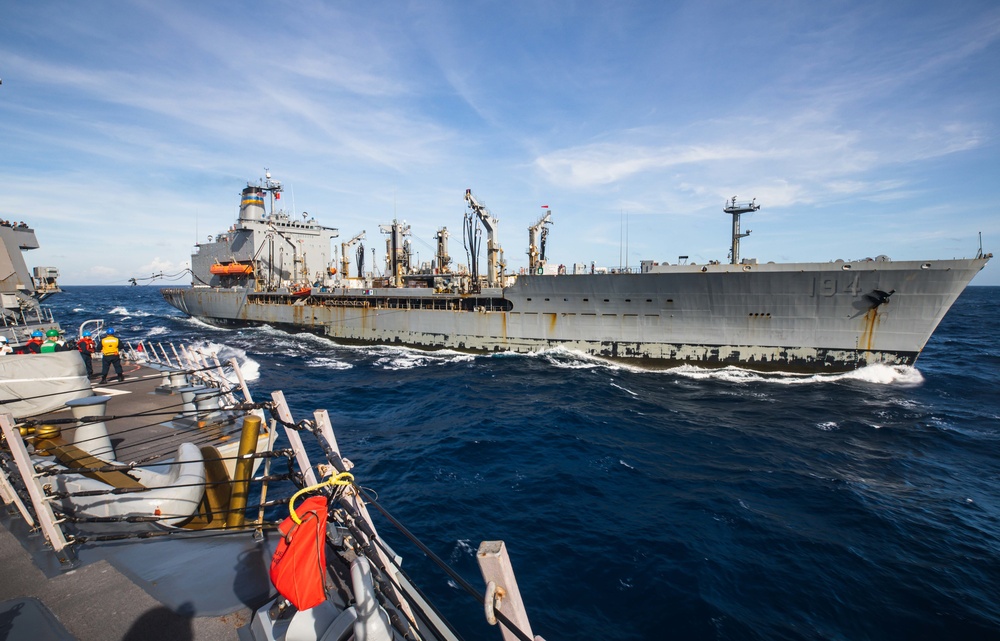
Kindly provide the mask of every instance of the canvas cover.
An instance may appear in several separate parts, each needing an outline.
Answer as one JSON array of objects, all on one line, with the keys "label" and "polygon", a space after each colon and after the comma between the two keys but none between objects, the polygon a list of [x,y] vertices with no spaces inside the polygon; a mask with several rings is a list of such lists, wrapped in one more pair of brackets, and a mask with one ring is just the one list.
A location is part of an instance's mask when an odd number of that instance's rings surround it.
[{"label": "canvas cover", "polygon": [[0,412],[10,413],[17,419],[38,415],[60,408],[70,400],[94,395],[80,354],[76,350],[43,354],[7,355],[0,356]]}]

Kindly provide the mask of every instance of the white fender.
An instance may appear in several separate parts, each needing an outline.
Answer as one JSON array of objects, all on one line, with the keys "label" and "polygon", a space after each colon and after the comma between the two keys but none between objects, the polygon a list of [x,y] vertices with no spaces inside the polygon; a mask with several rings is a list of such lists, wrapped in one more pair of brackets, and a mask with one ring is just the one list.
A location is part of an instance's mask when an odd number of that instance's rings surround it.
[{"label": "white fender", "polygon": [[358,620],[354,624],[354,631],[355,641],[392,641],[393,635],[387,614],[379,605],[374,594],[370,563],[367,558],[360,556],[351,561],[351,578]]}]

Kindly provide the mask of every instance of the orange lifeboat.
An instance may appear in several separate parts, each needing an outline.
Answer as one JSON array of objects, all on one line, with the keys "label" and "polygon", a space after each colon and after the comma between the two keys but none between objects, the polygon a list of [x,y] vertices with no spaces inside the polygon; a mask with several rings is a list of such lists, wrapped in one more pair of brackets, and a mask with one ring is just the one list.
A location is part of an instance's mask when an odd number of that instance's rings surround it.
[{"label": "orange lifeboat", "polygon": [[291,292],[291,296],[296,297],[306,297],[311,295],[311,287],[304,287]]},{"label": "orange lifeboat", "polygon": [[217,263],[210,266],[210,273],[214,275],[240,276],[253,274],[253,269],[252,265],[237,263],[221,264]]}]

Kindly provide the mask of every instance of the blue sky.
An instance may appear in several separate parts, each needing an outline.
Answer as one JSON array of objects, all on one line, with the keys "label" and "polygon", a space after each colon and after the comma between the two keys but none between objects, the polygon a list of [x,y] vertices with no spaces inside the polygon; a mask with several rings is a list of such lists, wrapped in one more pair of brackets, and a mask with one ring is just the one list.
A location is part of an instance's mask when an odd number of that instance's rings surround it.
[{"label": "blue sky", "polygon": [[[995,2],[573,2],[569,1],[441,2],[52,2],[5,2],[0,13],[0,217],[34,225],[43,247],[28,255],[28,264],[58,266],[63,284],[114,284],[187,265],[194,242],[227,228],[236,217],[240,189],[269,171],[286,185],[285,204],[339,230],[345,240],[366,229],[368,247],[385,248],[378,226],[396,217],[411,224],[419,260],[431,260],[434,230],[449,227],[452,256],[465,263],[460,232],[467,187],[496,215],[507,262],[514,270],[526,264],[527,227],[551,206],[550,260],[616,266],[623,262],[727,259],[730,221],[721,208],[728,197],[756,198],[763,208],[743,221],[754,233],[742,242],[741,255],[764,261],[824,261],[886,254],[895,259],[973,257],[982,231],[984,250],[1000,251],[1000,144],[1000,6]],[[996,260],[972,284],[1000,285]]]}]

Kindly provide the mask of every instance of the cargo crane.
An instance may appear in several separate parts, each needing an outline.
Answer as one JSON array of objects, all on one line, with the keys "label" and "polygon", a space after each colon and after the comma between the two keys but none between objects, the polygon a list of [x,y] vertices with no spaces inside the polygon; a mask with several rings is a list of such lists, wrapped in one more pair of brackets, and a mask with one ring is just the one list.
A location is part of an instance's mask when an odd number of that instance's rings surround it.
[{"label": "cargo crane", "polygon": [[467,188],[465,198],[471,209],[478,217],[486,228],[487,232],[487,287],[500,287],[498,276],[498,266],[501,274],[503,269],[502,250],[497,240],[497,231],[498,219],[494,217],[484,205],[480,204],[471,191]]},{"label": "cargo crane", "polygon": [[[349,252],[353,247],[357,243],[365,238],[365,231],[363,231],[348,241],[341,244],[341,274],[344,279],[349,278],[349,265],[350,261],[349,256]],[[363,277],[360,264],[359,265],[359,278]]]},{"label": "cargo crane", "polygon": [[527,251],[529,262],[528,267],[529,273],[534,274],[536,273],[541,274],[546,260],[545,253],[545,245],[548,233],[548,229],[547,225],[551,224],[551,212],[547,211],[535,224],[528,227],[529,237],[529,246]]}]

